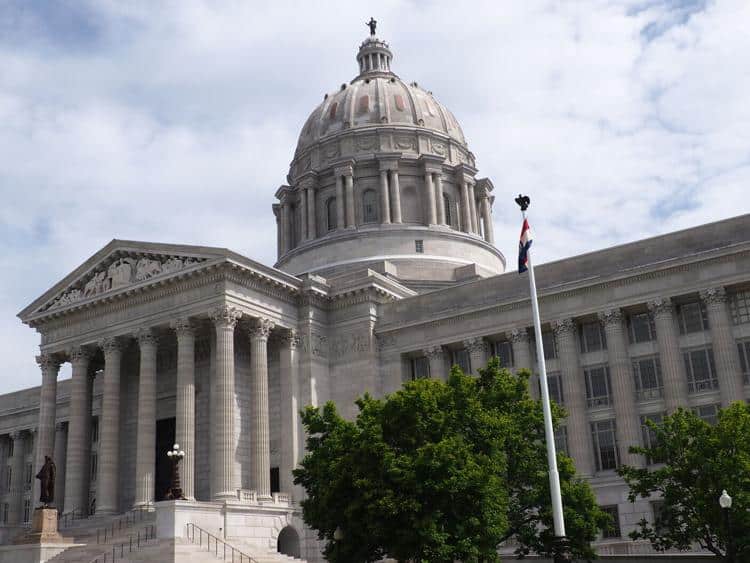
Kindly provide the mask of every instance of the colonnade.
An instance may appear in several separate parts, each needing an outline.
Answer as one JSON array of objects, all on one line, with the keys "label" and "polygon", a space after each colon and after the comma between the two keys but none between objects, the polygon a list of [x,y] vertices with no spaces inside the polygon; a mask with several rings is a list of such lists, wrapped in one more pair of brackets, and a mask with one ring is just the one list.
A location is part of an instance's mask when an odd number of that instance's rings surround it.
[{"label": "colonnade", "polygon": [[[66,445],[63,449],[55,438],[57,376],[62,357],[54,354],[43,354],[38,358],[43,378],[40,396],[39,435],[35,466],[40,468],[46,454],[60,460],[60,449],[65,450],[65,467],[57,479],[64,479],[65,501],[64,510],[80,509],[85,511],[88,505],[92,377],[90,367],[97,348],[101,349],[104,359],[101,411],[99,425],[99,455],[97,479],[97,514],[117,513],[120,508],[120,428],[122,359],[124,346],[134,339],[140,350],[136,421],[135,460],[135,507],[151,506],[154,501],[157,400],[156,394],[157,352],[161,343],[156,327],[144,327],[133,333],[103,339],[95,346],[76,346],[68,352],[72,367],[70,410]],[[210,458],[210,498],[218,501],[235,498],[242,481],[236,469],[237,434],[235,430],[235,332],[242,315],[240,309],[223,304],[207,313],[215,329],[214,367],[209,414]],[[271,499],[268,369],[268,338],[275,324],[266,318],[242,319],[241,329],[248,339],[251,351],[250,379],[252,403],[250,432],[251,456],[250,482],[259,499]],[[186,499],[195,499],[195,319],[181,317],[169,324],[177,339],[176,415],[175,440],[187,454],[181,464],[182,490]],[[294,339],[281,339],[288,349],[294,346]],[[287,357],[288,371],[293,370],[296,364]],[[286,373],[283,378],[296,381],[296,374]]]}]

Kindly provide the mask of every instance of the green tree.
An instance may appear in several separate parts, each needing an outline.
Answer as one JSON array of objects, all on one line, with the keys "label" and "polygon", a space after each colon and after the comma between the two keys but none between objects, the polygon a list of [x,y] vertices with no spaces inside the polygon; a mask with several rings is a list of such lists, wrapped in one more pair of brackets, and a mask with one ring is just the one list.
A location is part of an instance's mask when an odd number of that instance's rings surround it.
[{"label": "green tree", "polygon": [[[497,546],[506,539],[518,539],[520,553],[550,553],[552,546],[550,501],[540,402],[531,399],[527,390],[527,375],[513,376],[494,359],[476,378],[465,375],[455,367],[446,384],[433,379],[408,382],[401,390],[379,401],[368,396],[358,399],[359,414],[354,422],[342,419],[331,402],[321,409],[309,408],[302,414],[308,435],[308,454],[295,474],[295,481],[306,489],[308,498],[302,502],[304,520],[326,541],[325,556],[330,562],[372,562],[387,556],[403,561],[430,562],[497,562]],[[576,556],[593,556],[589,543],[608,517],[598,509],[589,486],[574,477],[572,460],[561,454],[560,467],[568,530]],[[336,528],[342,528],[343,540],[333,541]]]},{"label": "green tree", "polygon": [[[651,447],[631,447],[631,452],[639,453],[651,459],[665,460],[666,464],[652,468],[623,467],[618,471],[630,487],[629,497],[632,503],[638,498],[657,498],[664,502],[655,524],[642,519],[638,529],[631,533],[632,539],[648,539],[655,549],[661,551],[669,549],[689,550],[695,544],[731,561],[750,561],[750,448],[750,406],[738,402],[719,412],[717,425],[711,426],[690,410],[679,409],[660,423],[647,422],[655,438]],[[718,499],[725,488],[733,499],[728,527]]]}]

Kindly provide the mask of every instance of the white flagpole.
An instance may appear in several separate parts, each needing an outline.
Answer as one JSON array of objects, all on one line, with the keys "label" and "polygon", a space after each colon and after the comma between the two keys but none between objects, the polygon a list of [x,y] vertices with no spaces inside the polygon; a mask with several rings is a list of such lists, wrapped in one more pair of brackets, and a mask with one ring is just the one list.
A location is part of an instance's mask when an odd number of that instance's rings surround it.
[{"label": "white flagpole", "polygon": [[[530,294],[534,326],[543,411],[550,486],[555,536],[560,539],[565,537],[565,528],[559,476],[557,465],[556,452],[547,377],[540,318],[534,272],[531,256],[531,247],[527,252],[527,265],[529,277]],[[526,209],[529,203],[528,197],[520,196],[516,201],[521,207],[523,219],[526,220]]]}]

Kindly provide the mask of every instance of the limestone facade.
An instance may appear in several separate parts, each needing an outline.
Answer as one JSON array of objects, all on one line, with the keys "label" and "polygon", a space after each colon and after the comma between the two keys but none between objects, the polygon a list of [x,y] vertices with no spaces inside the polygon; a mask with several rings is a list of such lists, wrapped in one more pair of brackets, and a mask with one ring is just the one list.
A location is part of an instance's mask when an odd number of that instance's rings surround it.
[{"label": "limestone facade", "polygon": [[[41,334],[39,387],[0,396],[0,530],[7,536],[31,518],[33,475],[47,454],[58,464],[57,504],[63,512],[110,514],[156,503],[165,493],[161,472],[173,440],[187,453],[181,467],[185,509],[167,522],[194,514],[204,522],[222,522],[218,515],[236,513],[235,500],[259,507],[256,525],[267,531],[270,546],[286,526],[294,528],[307,561],[321,560],[313,533],[302,528],[298,505],[303,492],[293,485],[291,472],[305,454],[299,409],[333,400],[346,417],[356,416],[355,398],[366,392],[382,397],[415,377],[445,378],[452,363],[473,374],[494,354],[512,370],[536,368],[527,279],[514,272],[503,274],[504,257],[493,245],[491,181],[476,178],[475,162],[455,118],[424,89],[404,83],[390,71],[392,55],[385,43],[373,37],[359,48],[360,75],[324,101],[305,124],[286,185],[278,190],[279,263],[273,268],[222,248],[114,240],[18,314]],[[647,548],[625,539],[638,520],[652,518],[655,507],[647,502],[628,503],[624,486],[613,470],[621,463],[643,465],[650,461],[627,453],[628,446],[649,439],[642,422],[686,405],[710,421],[717,407],[748,398],[750,391],[750,216],[743,216],[536,267],[551,394],[570,411],[557,443],[574,458],[579,473],[589,479],[601,504],[619,516],[619,537],[601,538],[601,553],[630,553]],[[60,364],[72,364],[72,379],[58,381]],[[238,515],[230,533],[244,534]],[[532,375],[530,392],[538,397],[537,379]]]}]

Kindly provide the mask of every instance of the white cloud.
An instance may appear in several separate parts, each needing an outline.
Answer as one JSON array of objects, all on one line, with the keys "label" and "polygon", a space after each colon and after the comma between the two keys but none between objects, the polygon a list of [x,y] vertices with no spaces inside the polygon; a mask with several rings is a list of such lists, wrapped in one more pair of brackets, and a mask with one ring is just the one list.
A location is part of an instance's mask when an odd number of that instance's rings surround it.
[{"label": "white cloud", "polygon": [[37,336],[13,315],[113,237],[227,246],[266,263],[274,262],[275,230],[270,208],[276,187],[284,181],[300,127],[322,96],[355,75],[354,52],[367,31],[364,22],[373,14],[395,53],[394,68],[405,80],[417,80],[451,108],[463,126],[482,173],[492,178],[496,187],[495,218],[498,244],[513,264],[520,220],[512,200],[519,191],[532,195],[537,258],[547,260],[750,211],[746,190],[750,176],[750,79],[749,38],[743,26],[750,18],[750,6],[741,0],[710,3],[544,2],[409,3],[392,0],[376,6],[351,2],[275,4],[225,2],[43,4],[39,14],[24,3],[7,4],[0,15],[0,185],[0,235],[2,239],[0,303],[1,348],[8,368],[0,392],[35,384],[39,376],[33,360]]}]

